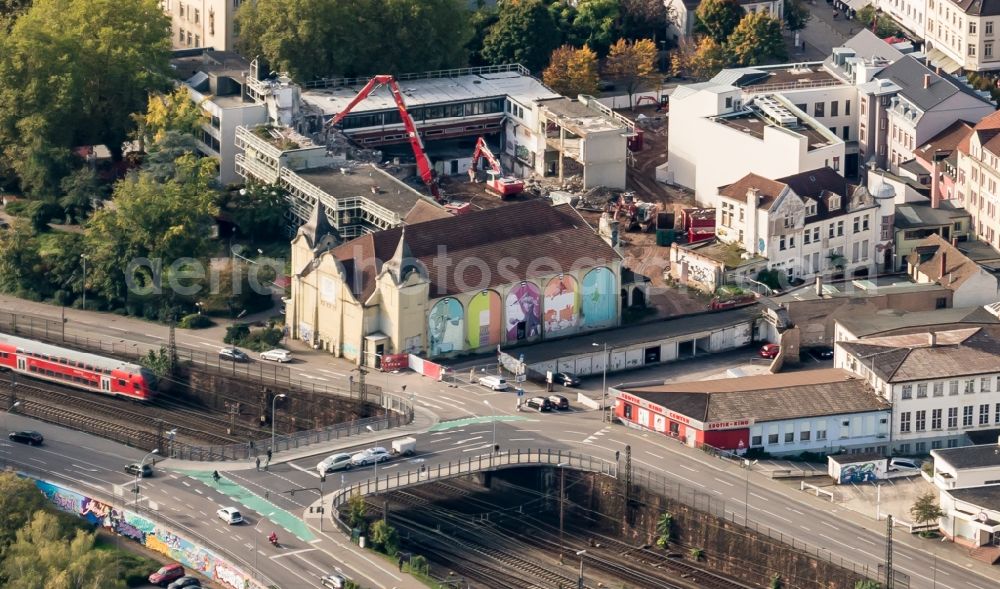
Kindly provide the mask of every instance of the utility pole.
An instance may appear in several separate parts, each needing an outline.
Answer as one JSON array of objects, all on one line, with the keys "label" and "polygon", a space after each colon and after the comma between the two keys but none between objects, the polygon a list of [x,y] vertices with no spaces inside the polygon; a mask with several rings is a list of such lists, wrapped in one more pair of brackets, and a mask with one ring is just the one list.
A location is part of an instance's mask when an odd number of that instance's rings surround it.
[{"label": "utility pole", "polygon": [[562,562],[564,554],[564,542],[563,538],[564,526],[565,487],[565,465],[560,465],[560,505],[559,516],[560,538],[560,562]]},{"label": "utility pole", "polygon": [[625,451],[625,501],[626,513],[629,513],[629,509],[632,481],[632,465],[631,446],[626,444]]},{"label": "utility pole", "polygon": [[168,371],[171,375],[174,373],[177,360],[177,350],[175,334],[175,319],[172,314],[169,326],[168,345]]},{"label": "utility pole", "polygon": [[230,426],[227,435],[233,435],[236,429],[236,418],[240,413],[240,402],[231,403],[226,400],[225,406],[230,416]]},{"label": "utility pole", "polygon": [[893,555],[893,541],[892,537],[893,531],[893,516],[889,514],[886,521],[886,544],[885,567],[886,576],[884,589],[894,589],[894,574],[892,561]]}]

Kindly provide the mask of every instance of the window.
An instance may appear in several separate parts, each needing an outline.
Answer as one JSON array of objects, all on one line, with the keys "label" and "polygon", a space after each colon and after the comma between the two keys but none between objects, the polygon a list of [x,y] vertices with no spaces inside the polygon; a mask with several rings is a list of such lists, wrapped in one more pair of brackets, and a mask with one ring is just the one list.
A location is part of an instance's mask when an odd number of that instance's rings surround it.
[{"label": "window", "polygon": [[980,392],[990,392],[991,386],[990,379],[987,377],[982,377],[980,380]]},{"label": "window", "polygon": [[[837,222],[837,236],[843,236],[844,234],[844,221],[842,220]],[[839,203],[838,201],[838,207],[836,208],[839,208]]]},{"label": "window", "polygon": [[762,436],[758,435],[756,436],[752,436],[751,439],[751,446],[756,446],[758,447],[762,445]]},{"label": "window", "polygon": [[814,104],[814,117],[824,117],[825,106],[825,102],[818,102]]},{"label": "window", "polygon": [[975,392],[975,383],[974,379],[967,379],[964,383],[964,394],[970,394]]},{"label": "window", "polygon": [[976,46],[973,44],[968,44],[967,51],[968,56],[973,57],[976,55]]},{"label": "window", "polygon": [[794,441],[794,432],[786,432],[784,436],[784,443],[793,443]]},{"label": "window", "polygon": [[786,249],[786,240],[785,236],[780,236],[779,241],[779,250],[783,250],[782,251]]},{"label": "window", "polygon": [[969,33],[972,34],[976,34],[977,32],[977,25],[976,21],[970,19],[969,24]]},{"label": "window", "polygon": [[957,407],[949,407],[948,410],[948,428],[953,429],[957,428]]},{"label": "window", "polygon": [[[813,228],[813,241],[815,242],[819,242],[820,240],[820,226],[819,228],[818,226]],[[1000,377],[998,377],[998,381],[1000,381]]]},{"label": "window", "polygon": [[215,30],[214,26],[215,24],[215,19],[214,8],[210,8],[209,17],[209,31],[210,35],[215,35]]},{"label": "window", "polygon": [[868,230],[870,225],[869,224],[869,215],[865,214],[862,219],[862,230]]},{"label": "window", "polygon": [[846,115],[850,115],[851,113],[851,103],[850,99],[845,101],[845,105],[844,114]]},{"label": "window", "polygon": [[953,380],[949,382],[949,395],[957,395],[959,391],[958,380]]},{"label": "window", "polygon": [[926,410],[921,410],[916,412],[915,425],[915,431],[924,431],[926,428]]},{"label": "window", "polygon": [[201,23],[200,22],[200,10],[195,8],[194,13],[194,22],[197,24]]},{"label": "window", "polygon": [[902,386],[901,399],[907,400],[912,398],[912,385],[907,384]]},{"label": "window", "polygon": [[185,38],[185,33],[183,29],[179,29],[179,42],[183,43],[183,42]]},{"label": "window", "polygon": [[994,423],[996,424],[1000,424],[1000,403],[997,403],[996,406],[995,410]]},{"label": "window", "polygon": [[981,404],[979,414],[979,425],[988,425],[989,421],[990,405],[988,404]]},{"label": "window", "polygon": [[906,433],[910,432],[911,424],[911,412],[902,412],[900,415],[900,433]]},{"label": "window", "polygon": [[850,127],[848,126],[843,126],[842,130],[842,134],[843,138],[845,141],[849,140],[850,131]]},{"label": "window", "polygon": [[993,21],[986,21],[984,27],[985,25],[985,35],[989,36],[993,34]]},{"label": "window", "polygon": [[854,217],[853,220],[853,232],[857,234],[860,230],[860,217]]},{"label": "window", "polygon": [[915,451],[917,454],[921,454],[926,453],[926,442],[917,442],[915,446]]},{"label": "window", "polygon": [[942,423],[942,409],[932,409],[931,430],[940,430]]},{"label": "window", "polygon": [[804,431],[800,432],[800,441],[805,442],[810,441],[811,435],[811,431],[806,430],[808,431]]},{"label": "window", "polygon": [[624,406],[624,417],[627,419],[632,419],[632,407],[634,407],[630,404],[626,403]]},{"label": "window", "polygon": [[933,397],[939,397],[943,396],[944,382],[934,382],[933,385]]},{"label": "window", "polygon": [[726,97],[725,100],[725,107],[728,108],[732,108],[732,97]]},{"label": "window", "polygon": [[179,16],[184,17],[185,15],[185,8],[183,3],[179,3]]},{"label": "window", "polygon": [[839,171],[840,169],[840,157],[838,156],[834,156],[833,159],[833,170],[835,171]]},{"label": "window", "polygon": [[[812,201],[807,201],[805,209],[805,216],[807,217],[816,215],[817,211],[817,206],[816,202]],[[808,235],[808,231],[805,233]]]},{"label": "window", "polygon": [[195,35],[195,47],[199,47],[201,46],[200,35]]},{"label": "window", "polygon": [[963,427],[971,427],[973,424],[973,411],[974,407],[972,405],[968,405],[963,407]]},{"label": "window", "polygon": [[934,440],[936,441],[932,441],[932,449],[940,449],[942,448],[942,444],[941,440]]},{"label": "window", "polygon": [[776,433],[773,434],[769,434],[768,441],[769,444],[773,445],[778,444],[779,435]]},{"label": "window", "polygon": [[839,106],[839,105],[838,101],[832,101],[830,105],[830,117],[834,117],[838,116]]},{"label": "window", "polygon": [[983,52],[984,57],[988,58],[993,56],[993,43],[988,41],[984,43]]},{"label": "window", "polygon": [[927,398],[927,393],[928,387],[926,383],[922,383],[917,385],[917,398]]}]

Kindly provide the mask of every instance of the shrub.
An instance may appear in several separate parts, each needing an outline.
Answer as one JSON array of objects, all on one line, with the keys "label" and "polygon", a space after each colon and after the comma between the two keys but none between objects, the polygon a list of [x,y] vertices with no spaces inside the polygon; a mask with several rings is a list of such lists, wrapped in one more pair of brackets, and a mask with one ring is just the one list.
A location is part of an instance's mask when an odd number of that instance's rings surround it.
[{"label": "shrub", "polygon": [[28,207],[31,203],[31,201],[23,200],[17,200],[7,204],[4,208],[7,213],[13,216],[23,217],[27,215],[27,211]]},{"label": "shrub", "polygon": [[395,555],[398,549],[398,534],[395,528],[390,525],[384,520],[380,519],[371,526],[370,535],[372,544],[375,549],[391,556]]},{"label": "shrub", "polygon": [[185,329],[200,329],[209,327],[215,324],[208,316],[195,313],[186,315],[178,322],[178,327]]},{"label": "shrub", "polygon": [[249,325],[245,324],[234,324],[227,327],[224,339],[224,343],[234,345],[240,345],[245,339],[249,337],[250,332]]},{"label": "shrub", "polygon": [[703,549],[699,548],[691,548],[689,553],[691,558],[696,561],[700,561],[704,553]]}]

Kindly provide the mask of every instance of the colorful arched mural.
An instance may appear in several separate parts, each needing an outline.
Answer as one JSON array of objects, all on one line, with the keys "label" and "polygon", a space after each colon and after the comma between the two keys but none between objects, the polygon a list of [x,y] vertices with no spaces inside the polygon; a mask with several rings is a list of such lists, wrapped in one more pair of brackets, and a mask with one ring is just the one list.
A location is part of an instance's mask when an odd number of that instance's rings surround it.
[{"label": "colorful arched mural", "polygon": [[451,298],[446,298],[439,301],[432,307],[428,317],[428,333],[429,347],[431,356],[462,350],[464,333],[464,318],[463,307],[457,299]]},{"label": "colorful arched mural", "polygon": [[543,317],[544,333],[551,334],[573,329],[580,324],[580,299],[576,280],[570,275],[561,275],[550,280],[545,289],[543,304]]},{"label": "colorful arched mural", "polygon": [[582,283],[581,312],[583,325],[587,327],[603,326],[614,322],[617,310],[616,287],[613,271],[605,267],[599,267],[591,270],[584,277]]},{"label": "colorful arched mural", "polygon": [[498,293],[491,290],[485,290],[472,297],[467,306],[466,324],[467,328],[467,348],[471,350],[487,346],[497,346],[501,341],[503,324],[502,303]]},{"label": "colorful arched mural", "polygon": [[507,333],[506,339],[509,343],[537,337],[541,335],[541,294],[538,286],[530,282],[522,282],[511,289],[506,298],[505,308]]}]

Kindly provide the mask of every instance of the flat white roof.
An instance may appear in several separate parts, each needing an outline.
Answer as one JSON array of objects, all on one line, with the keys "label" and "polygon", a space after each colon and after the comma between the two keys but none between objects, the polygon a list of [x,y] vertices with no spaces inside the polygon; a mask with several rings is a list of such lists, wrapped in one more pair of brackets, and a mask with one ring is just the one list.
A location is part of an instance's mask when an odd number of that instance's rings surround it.
[{"label": "flat white roof", "polygon": [[[534,78],[512,71],[458,76],[454,77],[401,80],[398,82],[408,107],[469,101],[494,97],[509,97],[525,105],[540,99],[560,97]],[[304,90],[301,95],[303,101],[330,116],[341,112],[362,88],[363,84],[358,85]],[[353,113],[358,113],[389,110],[397,108],[387,87],[380,87],[354,108]]]}]

